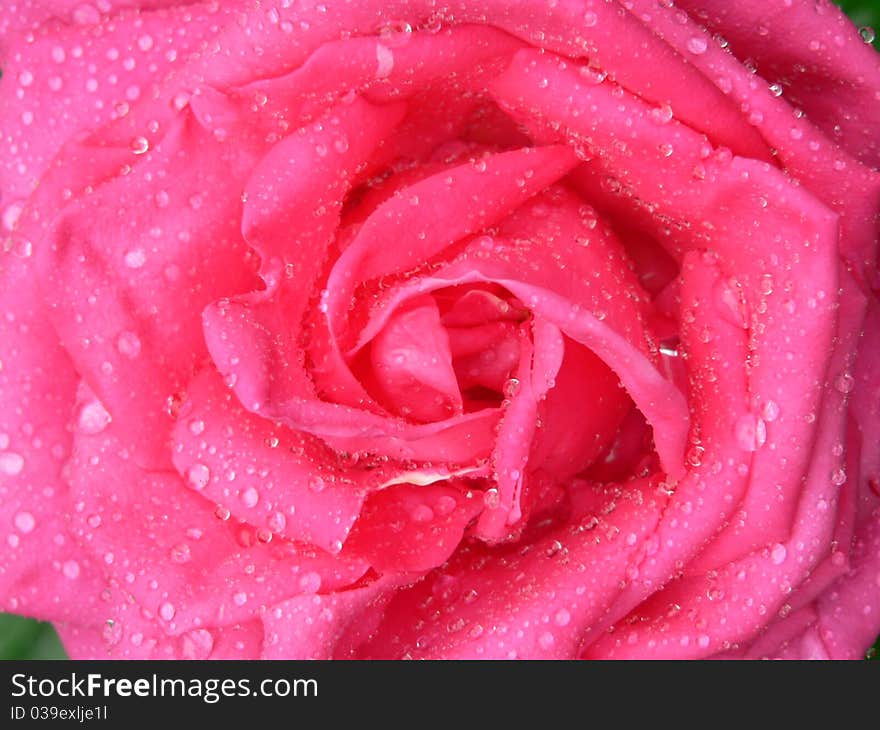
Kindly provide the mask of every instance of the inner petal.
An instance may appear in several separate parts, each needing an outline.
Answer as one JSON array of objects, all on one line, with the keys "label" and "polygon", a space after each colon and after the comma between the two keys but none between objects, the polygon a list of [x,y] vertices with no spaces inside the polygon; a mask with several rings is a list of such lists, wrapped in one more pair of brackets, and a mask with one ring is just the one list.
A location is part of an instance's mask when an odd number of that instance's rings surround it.
[{"label": "inner petal", "polygon": [[442,325],[438,306],[430,295],[424,294],[413,298],[403,303],[373,340],[369,349],[370,371],[361,373],[363,381],[388,410],[403,417],[423,422],[438,421],[462,412],[462,397],[453,367],[449,338],[445,329]]}]

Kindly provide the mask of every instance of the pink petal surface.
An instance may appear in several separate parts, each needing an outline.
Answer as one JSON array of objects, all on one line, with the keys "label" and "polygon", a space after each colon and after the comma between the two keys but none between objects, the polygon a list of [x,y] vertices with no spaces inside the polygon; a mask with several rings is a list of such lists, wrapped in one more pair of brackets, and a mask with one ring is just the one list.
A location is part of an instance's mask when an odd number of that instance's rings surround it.
[{"label": "pink petal surface", "polygon": [[0,255],[0,600],[3,608],[55,621],[72,656],[109,658],[859,658],[880,627],[877,285],[878,123],[880,60],[838,10],[823,0],[633,2],[458,0],[440,9],[431,1],[329,4],[108,0],[86,3],[17,0],[0,8],[2,251]]}]

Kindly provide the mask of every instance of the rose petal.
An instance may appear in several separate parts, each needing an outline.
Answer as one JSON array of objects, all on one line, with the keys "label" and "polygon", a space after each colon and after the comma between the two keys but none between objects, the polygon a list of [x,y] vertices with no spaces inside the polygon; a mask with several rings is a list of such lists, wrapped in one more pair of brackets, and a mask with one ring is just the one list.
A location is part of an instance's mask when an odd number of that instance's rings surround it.
[{"label": "rose petal", "polygon": [[458,546],[467,525],[483,508],[482,500],[471,492],[438,482],[426,485],[398,484],[370,495],[345,547],[344,554],[367,561],[378,573],[398,573],[423,572],[443,564]]}]

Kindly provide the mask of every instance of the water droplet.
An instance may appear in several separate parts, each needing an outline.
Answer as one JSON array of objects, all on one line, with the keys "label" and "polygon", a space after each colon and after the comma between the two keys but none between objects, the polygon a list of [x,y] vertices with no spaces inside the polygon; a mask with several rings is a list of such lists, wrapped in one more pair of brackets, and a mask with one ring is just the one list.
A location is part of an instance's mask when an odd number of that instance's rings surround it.
[{"label": "water droplet", "polygon": [[23,511],[16,514],[14,518],[14,524],[17,530],[23,534],[28,534],[34,529],[36,522],[31,512]]},{"label": "water droplet", "polygon": [[764,403],[762,410],[762,417],[767,422],[772,422],[776,420],[781,412],[779,406],[774,400],[769,400]]},{"label": "water droplet", "polygon": [[455,510],[457,503],[454,497],[447,495],[442,495],[437,501],[435,505],[435,511],[440,515],[446,515]]},{"label": "water droplet", "polygon": [[424,523],[429,522],[434,519],[434,512],[428,505],[422,504],[417,506],[411,511],[410,515],[413,521],[419,523]]},{"label": "water droplet", "polygon": [[146,261],[146,256],[143,249],[134,249],[125,254],[124,259],[126,266],[133,269],[137,269],[142,267]]},{"label": "water droplet", "polygon": [[80,431],[89,435],[93,435],[102,432],[113,419],[100,401],[95,400],[82,406],[80,410],[77,423]]},{"label": "water droplet", "polygon": [[598,22],[598,17],[596,13],[591,11],[587,11],[583,17],[583,22],[585,27],[595,27]]},{"label": "water droplet", "polygon": [[243,591],[238,591],[233,596],[233,601],[236,606],[243,606],[247,602],[248,598],[247,593]]},{"label": "water droplet", "polygon": [[785,561],[787,554],[787,550],[784,544],[778,543],[772,547],[770,553],[771,561],[776,565],[780,565]]},{"label": "water droplet", "polygon": [[668,123],[672,120],[674,115],[672,107],[668,104],[651,109],[650,116],[655,123],[663,125]]},{"label": "water droplet", "polygon": [[489,509],[497,509],[500,504],[500,498],[498,490],[495,488],[490,488],[484,493],[483,498],[484,505]]},{"label": "water droplet", "polygon": [[394,58],[393,51],[382,43],[378,43],[376,48],[377,66],[375,74],[377,79],[383,79],[388,77],[392,72],[394,65]]},{"label": "water droplet", "polygon": [[695,55],[702,55],[708,50],[708,43],[705,37],[700,36],[696,36],[689,39],[686,44],[688,51]]},{"label": "water droplet", "polygon": [[117,349],[122,355],[130,359],[134,359],[140,354],[141,348],[141,342],[139,337],[133,332],[129,331],[125,331],[119,334],[117,341]]},{"label": "water droplet", "polygon": [[864,26],[859,28],[859,34],[862,39],[866,44],[870,44],[874,42],[876,38],[876,32],[872,27],[868,26]]},{"label": "water droplet", "polygon": [[185,634],[182,638],[181,654],[183,659],[194,660],[201,660],[206,659],[212,654],[214,643],[214,638],[210,631],[203,629],[197,629]]},{"label": "water droplet", "polygon": [[189,427],[191,434],[197,436],[203,433],[205,429],[205,425],[204,421],[196,419],[190,422]]},{"label": "water droplet", "polygon": [[21,215],[24,205],[23,201],[17,201],[9,204],[4,210],[2,216],[2,223],[4,228],[8,231],[12,231],[19,219]]},{"label": "water droplet", "polygon": [[172,561],[178,564],[184,564],[190,561],[191,557],[191,550],[188,544],[184,543],[178,543],[171,548],[170,553],[170,557]]},{"label": "water droplet", "polygon": [[33,74],[28,70],[22,70],[19,75],[18,79],[19,83],[23,87],[28,87],[33,83],[34,79]]},{"label": "water droplet", "polygon": [[196,490],[202,490],[208,483],[210,479],[210,470],[205,464],[197,463],[191,466],[187,473],[187,478],[191,487]]},{"label": "water droplet", "polygon": [[231,513],[229,509],[222,505],[218,505],[215,509],[214,514],[217,519],[221,521],[226,521],[230,519]]},{"label": "water droplet", "polygon": [[274,532],[280,532],[286,527],[286,516],[281,512],[274,512],[269,518],[267,522],[270,530]]},{"label": "water droplet", "polygon": [[769,90],[771,94],[775,97],[780,97],[783,93],[783,88],[781,84],[778,83],[774,83],[769,86]]},{"label": "water droplet", "polygon": [[749,451],[754,451],[761,447],[766,441],[766,427],[763,420],[751,413],[746,413],[737,420],[735,427],[735,435],[737,443],[742,450]]},{"label": "water droplet", "polygon": [[846,473],[844,469],[837,469],[832,472],[830,479],[831,483],[835,486],[842,486],[846,481],[847,477]]},{"label": "water droplet", "polygon": [[662,356],[673,358],[679,356],[680,339],[676,335],[675,337],[667,338],[659,342],[659,351]]},{"label": "water droplet", "polygon": [[323,491],[326,486],[324,479],[319,476],[312,476],[309,481],[309,489],[314,492],[318,493]]},{"label": "water droplet", "polygon": [[314,572],[309,572],[300,577],[299,585],[302,590],[307,593],[316,593],[320,588],[322,581],[320,575]]},{"label": "water droplet", "polygon": [[248,508],[252,508],[257,505],[259,498],[259,492],[254,488],[249,486],[241,495],[241,501],[244,506]]},{"label": "water droplet", "polygon": [[145,52],[150,50],[153,48],[154,42],[152,37],[148,35],[143,35],[138,40],[138,46],[141,50]]},{"label": "water droplet", "polygon": [[555,638],[553,634],[549,632],[545,632],[541,634],[538,640],[539,644],[543,649],[547,650],[553,647],[555,643]]},{"label": "water droplet", "polygon": [[25,463],[24,459],[20,454],[13,452],[0,452],[0,473],[10,476],[15,476],[21,473]]},{"label": "water droplet", "polygon": [[121,640],[123,633],[123,628],[121,624],[109,618],[105,623],[102,630],[102,639],[109,645],[115,645]]},{"label": "water droplet", "polygon": [[555,623],[559,626],[565,626],[569,624],[571,619],[570,612],[564,608],[560,608],[556,613],[554,619]]},{"label": "water droplet", "polygon": [[65,577],[72,580],[76,579],[80,574],[80,565],[74,560],[69,560],[64,563],[62,567],[62,571]]},{"label": "water droplet", "polygon": [[165,621],[170,621],[175,617],[176,611],[174,605],[169,602],[164,602],[159,608],[159,616]]},{"label": "water droplet", "polygon": [[133,153],[137,155],[141,155],[148,152],[150,146],[148,140],[142,136],[137,136],[130,142],[130,148]]},{"label": "water droplet", "polygon": [[842,394],[848,394],[853,390],[855,383],[854,377],[847,373],[843,373],[836,378],[834,382],[835,389]]}]

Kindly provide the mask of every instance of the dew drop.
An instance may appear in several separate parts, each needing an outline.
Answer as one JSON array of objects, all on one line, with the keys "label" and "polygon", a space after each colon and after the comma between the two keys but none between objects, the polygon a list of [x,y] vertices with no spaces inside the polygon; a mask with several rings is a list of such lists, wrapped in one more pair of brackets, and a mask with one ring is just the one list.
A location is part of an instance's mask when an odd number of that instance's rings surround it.
[{"label": "dew drop", "polygon": [[320,575],[314,572],[308,572],[300,578],[299,585],[302,590],[307,593],[316,593],[320,588],[322,581]]},{"label": "dew drop", "polygon": [[765,422],[773,422],[779,417],[780,411],[779,405],[774,400],[767,400],[762,407],[762,416]]},{"label": "dew drop", "polygon": [[0,452],[0,473],[10,476],[15,476],[21,473],[25,463],[24,459],[20,454],[13,452]]},{"label": "dew drop", "polygon": [[122,637],[123,633],[123,628],[121,624],[110,619],[108,619],[105,623],[102,630],[102,639],[109,645],[113,645],[118,644]]},{"label": "dew drop", "polygon": [[191,550],[188,544],[184,543],[178,543],[171,548],[170,553],[170,557],[173,562],[179,564],[184,564],[190,561],[191,557]]},{"label": "dew drop", "polygon": [[197,463],[191,466],[187,473],[187,478],[191,487],[196,490],[203,490],[210,480],[210,470],[205,464]]},{"label": "dew drop", "polygon": [[65,577],[71,580],[77,579],[80,574],[80,565],[74,560],[69,560],[64,563],[62,567],[62,571]]},{"label": "dew drop", "polygon": [[376,48],[377,66],[375,74],[377,79],[383,79],[388,77],[392,72],[394,65],[394,58],[393,51],[382,43],[378,43]]},{"label": "dew drop", "polygon": [[424,523],[429,522],[434,519],[434,512],[428,505],[422,504],[417,506],[411,511],[410,515],[413,521],[419,523]]},{"label": "dew drop", "polygon": [[189,427],[190,433],[195,436],[197,436],[203,433],[205,429],[205,425],[204,421],[196,419],[190,422]]},{"label": "dew drop", "polygon": [[787,550],[784,544],[778,543],[771,550],[770,557],[773,564],[778,565],[782,564],[785,560],[787,555]]},{"label": "dew drop", "polygon": [[846,481],[847,477],[846,472],[842,469],[837,469],[832,472],[830,479],[831,483],[835,486],[842,486]]},{"label": "dew drop", "polygon": [[79,413],[77,424],[80,431],[89,435],[93,435],[102,432],[113,419],[100,401],[95,400],[82,406]]},{"label": "dew drop", "polygon": [[139,337],[133,332],[129,331],[125,331],[119,334],[117,341],[117,349],[122,355],[130,359],[134,359],[140,354],[141,348],[141,342]]},{"label": "dew drop", "polygon": [[735,427],[735,435],[737,443],[742,450],[746,451],[754,451],[761,447],[766,441],[766,427],[763,420],[753,414],[749,413],[740,417],[737,421]]},{"label": "dew drop", "polygon": [[16,514],[14,518],[14,525],[19,532],[23,534],[28,534],[34,529],[36,522],[31,512],[23,511]]},{"label": "dew drop", "polygon": [[259,500],[259,492],[254,488],[249,486],[241,495],[241,501],[244,506],[248,508],[252,508],[256,506]]},{"label": "dew drop", "polygon": [[847,373],[843,373],[836,378],[834,382],[835,389],[842,394],[848,394],[853,390],[855,383],[854,377]]},{"label": "dew drop", "polygon": [[687,42],[687,47],[688,51],[695,55],[702,55],[708,50],[708,42],[704,37],[700,36],[691,37]]},{"label": "dew drop", "polygon": [[673,108],[667,104],[662,106],[651,109],[650,114],[651,119],[656,123],[662,125],[669,123],[673,118]]},{"label": "dew drop", "polygon": [[165,621],[171,621],[174,617],[176,613],[175,607],[169,602],[164,602],[159,608],[159,616]]},{"label": "dew drop", "polygon": [[247,593],[243,591],[238,591],[233,596],[233,601],[235,605],[240,607],[244,605],[248,599]]},{"label": "dew drop", "polygon": [[148,140],[142,136],[137,136],[130,142],[130,148],[133,153],[137,155],[142,155],[148,151],[150,146]]},{"label": "dew drop", "polygon": [[143,249],[134,249],[125,254],[124,259],[126,266],[133,269],[137,269],[142,267],[146,261],[146,256]]},{"label": "dew drop", "polygon": [[868,26],[864,26],[859,28],[859,34],[861,38],[866,44],[870,44],[874,42],[876,38],[876,32],[872,27]]},{"label": "dew drop", "polygon": [[207,659],[212,654],[214,643],[214,638],[210,631],[203,629],[197,629],[185,634],[182,638],[181,654],[184,659],[193,660]]}]

